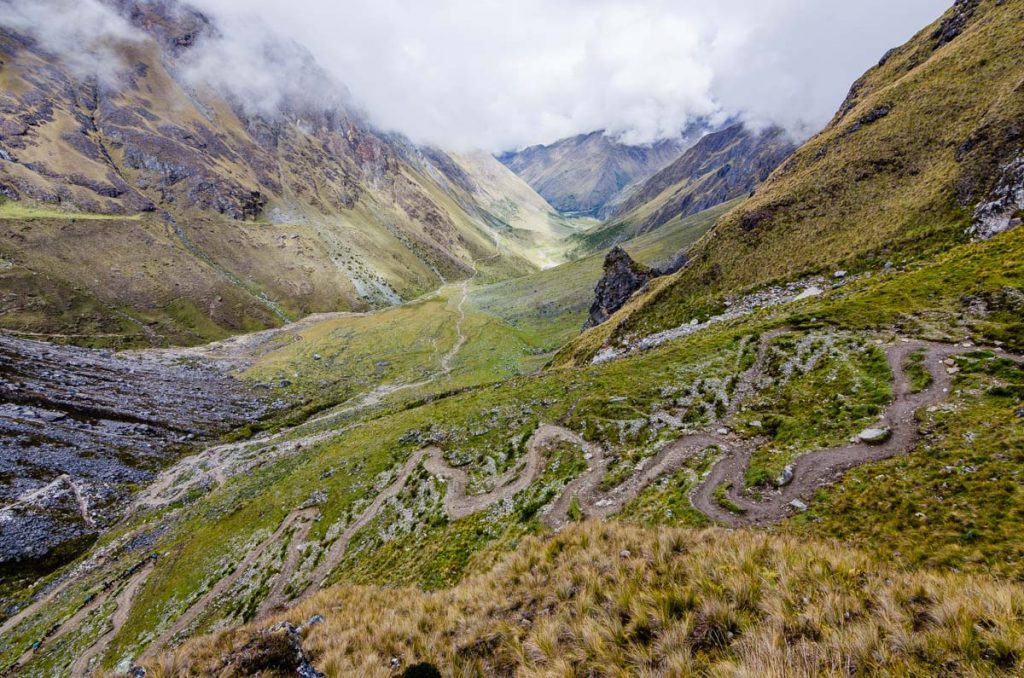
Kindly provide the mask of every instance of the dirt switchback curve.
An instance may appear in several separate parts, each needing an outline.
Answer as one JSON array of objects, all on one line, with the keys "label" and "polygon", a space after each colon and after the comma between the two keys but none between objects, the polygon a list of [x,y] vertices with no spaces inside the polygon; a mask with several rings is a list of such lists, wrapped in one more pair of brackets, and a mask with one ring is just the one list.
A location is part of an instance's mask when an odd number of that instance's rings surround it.
[{"label": "dirt switchback curve", "polygon": [[[510,498],[536,481],[544,472],[550,450],[555,443],[564,442],[580,447],[588,464],[585,473],[570,481],[542,515],[543,521],[555,530],[566,523],[570,503],[575,496],[586,517],[606,517],[616,513],[657,479],[680,469],[687,461],[714,445],[724,454],[690,495],[693,506],[714,520],[733,526],[762,524],[778,520],[794,512],[789,503],[798,497],[806,501],[817,489],[835,481],[844,471],[910,451],[920,437],[914,415],[919,408],[942,401],[948,394],[952,380],[943,360],[973,350],[965,347],[912,340],[900,340],[884,348],[893,377],[893,399],[883,412],[879,425],[891,428],[892,436],[880,445],[854,443],[803,454],[795,461],[792,483],[755,502],[732,490],[727,494],[745,513],[732,513],[715,502],[714,492],[723,482],[732,481],[733,487],[743,487],[743,478],[753,452],[764,439],[747,439],[711,431],[719,424],[713,423],[705,430],[686,435],[663,447],[635,473],[611,489],[603,490],[599,486],[606,473],[610,454],[601,446],[587,441],[570,429],[552,424],[540,425],[527,442],[525,453],[516,466],[494,479],[494,490],[474,495],[468,492],[470,477],[465,469],[449,465],[441,449],[433,445],[420,448],[401,464],[393,478],[326,548],[325,554],[308,578],[306,588],[291,600],[284,593],[301,562],[300,551],[319,512],[316,508],[301,508],[288,514],[273,534],[248,553],[227,577],[220,580],[150,646],[147,657],[160,649],[189,627],[210,604],[223,595],[271,548],[289,539],[287,532],[295,527],[284,561],[256,617],[262,618],[320,589],[344,558],[353,537],[378,516],[388,500],[397,496],[419,466],[447,482],[442,506],[449,520],[458,520]],[[778,330],[761,336],[753,364],[741,374],[724,417],[732,416],[763,376],[770,342],[785,330]],[[904,366],[910,353],[923,349],[925,369],[933,376],[931,384],[914,394]],[[1022,358],[1000,353],[1017,361]]]},{"label": "dirt switchback curve", "polygon": [[[914,413],[922,407],[938,403],[945,399],[950,389],[951,377],[942,361],[970,350],[958,346],[911,340],[899,342],[886,348],[887,360],[893,375],[893,399],[884,411],[878,426],[891,429],[891,436],[881,444],[858,442],[807,453],[797,458],[793,465],[793,479],[789,484],[774,491],[760,501],[753,501],[735,489],[743,487],[745,474],[758,441],[741,441],[717,463],[691,494],[691,503],[699,510],[714,520],[733,526],[760,524],[776,521],[792,513],[791,502],[798,499],[807,503],[816,490],[837,480],[844,472],[861,465],[886,459],[911,451],[920,437]],[[914,394],[904,366],[908,355],[917,350],[925,350],[924,367],[932,377],[931,384]],[[738,513],[726,509],[715,500],[714,494],[717,488],[728,482],[732,485],[726,492],[727,498],[744,512]]]}]

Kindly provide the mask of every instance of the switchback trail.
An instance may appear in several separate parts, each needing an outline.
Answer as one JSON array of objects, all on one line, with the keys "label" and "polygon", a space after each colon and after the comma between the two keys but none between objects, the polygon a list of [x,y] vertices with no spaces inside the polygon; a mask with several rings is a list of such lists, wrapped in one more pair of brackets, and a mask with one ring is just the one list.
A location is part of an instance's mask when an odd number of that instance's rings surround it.
[{"label": "switchback trail", "polygon": [[[105,582],[98,593],[89,595],[71,616],[50,628],[42,639],[34,643],[10,666],[1,675],[17,675],[20,669],[41,649],[71,632],[78,630],[94,611],[101,609],[116,590],[115,609],[111,619],[112,626],[78,655],[69,672],[75,678],[88,675],[90,662],[102,653],[126,622],[135,596],[153,570],[156,556],[152,556],[139,562],[114,580]],[[53,590],[34,605],[47,605],[65,586]],[[11,618],[11,629],[21,619]],[[117,585],[122,581],[126,582],[118,589]],[[33,608],[26,608],[26,614]]]},{"label": "switchback trail", "polygon": [[[798,499],[807,504],[817,489],[833,482],[845,472],[857,466],[886,459],[912,450],[920,437],[914,413],[922,407],[938,403],[947,397],[952,382],[943,360],[970,350],[958,346],[919,341],[901,341],[886,348],[887,361],[893,376],[893,399],[883,413],[879,425],[891,430],[891,436],[881,444],[854,443],[815,451],[800,456],[793,464],[793,478],[789,484],[770,493],[760,501],[753,501],[736,490],[745,486],[744,477],[758,441],[738,441],[733,450],[714,465],[710,472],[692,492],[691,501],[696,508],[714,520],[733,526],[759,524],[776,521],[793,512],[791,502]],[[908,355],[917,350],[925,350],[924,366],[932,377],[930,385],[914,394],[904,366]],[[715,498],[714,493],[724,483],[732,483],[725,491],[727,498],[743,512],[739,513],[724,508]]]},{"label": "switchback trail", "polygon": [[70,670],[71,678],[82,678],[89,675],[92,661],[102,656],[111,642],[127,621],[136,595],[152,571],[153,567],[153,561],[149,561],[130,578],[115,598],[116,607],[110,621],[111,626],[86,649],[79,653]]},{"label": "switchback trail", "polygon": [[[318,426],[347,414],[374,407],[393,394],[426,386],[450,374],[452,363],[467,341],[464,326],[466,315],[464,308],[470,281],[466,280],[452,286],[458,290],[459,297],[455,309],[455,342],[440,358],[438,371],[427,378],[414,382],[383,384],[358,397],[354,403],[338,406],[296,425],[273,433],[237,442],[214,445],[198,453],[185,458],[159,474],[157,478],[137,495],[133,504],[136,509],[160,508],[178,501],[194,490],[222,484],[227,478],[246,472],[272,459],[293,454],[300,450],[340,435],[346,428],[315,431],[296,438],[290,438],[297,430]],[[244,337],[251,337],[245,341],[261,343],[270,340],[257,335],[272,335],[283,330],[269,330],[265,332],[224,341],[241,342]],[[295,325],[306,323],[307,318]]]},{"label": "switchback trail", "polygon": [[[758,503],[733,493],[729,497],[747,512],[734,515],[714,502],[713,493],[721,483],[732,479],[734,487],[742,487],[742,479],[751,455],[762,439],[744,440],[733,434],[714,432],[715,421],[703,431],[687,434],[663,447],[636,472],[613,488],[602,490],[599,485],[606,474],[609,455],[602,446],[587,441],[570,429],[552,424],[540,425],[527,442],[525,454],[513,468],[494,479],[494,489],[486,493],[468,494],[470,478],[466,470],[448,464],[441,449],[433,445],[420,448],[401,464],[395,476],[327,547],[323,558],[309,576],[304,590],[291,600],[284,595],[285,586],[292,580],[301,559],[298,551],[308,535],[316,509],[299,509],[289,514],[275,532],[245,557],[229,576],[217,583],[149,647],[150,655],[190,625],[207,606],[224,593],[274,544],[279,544],[296,520],[304,520],[290,540],[289,551],[257,616],[262,618],[319,590],[342,561],[354,536],[378,516],[388,500],[397,496],[419,466],[447,482],[442,506],[449,520],[457,520],[508,499],[527,488],[543,474],[552,445],[563,441],[581,448],[588,468],[568,484],[542,514],[543,523],[556,530],[567,522],[569,505],[574,496],[587,517],[607,517],[619,511],[658,478],[679,470],[690,459],[711,446],[725,454],[691,494],[693,505],[711,518],[730,525],[753,525],[778,520],[793,512],[788,503],[795,497],[808,497],[850,468],[911,450],[919,437],[913,414],[921,407],[944,399],[952,382],[943,360],[972,349],[920,341],[901,340],[884,349],[894,378],[893,399],[881,418],[893,431],[891,438],[881,446],[856,443],[805,454],[796,461],[792,483]],[[742,401],[755,391],[764,371],[770,342],[785,330],[777,330],[761,336],[753,364],[741,373],[724,418],[736,413]],[[931,385],[913,394],[904,366],[908,355],[919,348],[925,351],[924,365],[932,376]],[[736,360],[742,360],[745,344]]]}]

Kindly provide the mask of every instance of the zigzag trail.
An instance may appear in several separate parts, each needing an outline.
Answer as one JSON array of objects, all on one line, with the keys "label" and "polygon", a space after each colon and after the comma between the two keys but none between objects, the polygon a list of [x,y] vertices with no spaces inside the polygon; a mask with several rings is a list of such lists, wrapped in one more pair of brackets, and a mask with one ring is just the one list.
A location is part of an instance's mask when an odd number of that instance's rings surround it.
[{"label": "zigzag trail", "polygon": [[[345,428],[314,433],[292,440],[282,441],[293,429],[288,429],[258,440],[218,445],[183,460],[163,473],[137,496],[133,505],[136,510],[167,506],[182,498],[191,490],[211,481],[217,485],[273,457],[286,455],[339,435]],[[299,564],[300,549],[320,512],[310,508],[291,512],[273,534],[248,553],[229,575],[220,580],[152,643],[144,656],[150,656],[191,625],[206,607],[226,592],[272,547],[276,547],[292,525],[298,521],[299,526],[290,540],[288,552],[271,590],[258,609],[258,616],[263,617],[287,603],[284,590]],[[355,404],[338,408],[300,424],[304,427],[335,418],[344,413],[371,407],[393,393],[428,385],[436,378],[450,374],[452,362],[467,341],[463,326],[466,318],[464,306],[467,297],[470,279],[454,285],[460,296],[456,305],[455,342],[441,357],[439,372],[430,378],[411,383],[382,385],[361,397]],[[71,676],[89,675],[91,661],[102,655],[127,619],[134,599],[152,570],[152,564],[148,564],[131,578],[118,595],[111,628],[80,653],[71,668]],[[104,603],[111,594],[107,589],[89,601],[36,646],[28,649],[8,671],[18,669],[43,646],[80,627],[92,611]],[[60,595],[75,579],[70,577],[1,625],[0,632],[6,633]],[[375,510],[349,527],[343,542],[346,546],[353,533],[374,517],[389,495],[381,494],[370,508]],[[326,314],[307,318],[289,326],[290,330],[300,329],[326,317],[336,317],[343,314]],[[264,343],[282,330],[260,333],[248,342]],[[267,454],[266,449],[282,440],[274,454]],[[81,508],[83,500],[72,483],[76,499]],[[233,346],[240,341],[228,340]]]},{"label": "zigzag trail", "polygon": [[[760,441],[745,441],[735,446],[735,453],[728,454],[716,463],[708,474],[691,494],[691,503],[708,517],[731,526],[752,525],[777,521],[793,511],[789,503],[798,498],[807,503],[817,489],[836,481],[844,472],[861,465],[886,459],[912,450],[920,437],[914,414],[918,409],[943,401],[950,390],[951,378],[943,361],[953,356],[974,350],[951,345],[912,340],[905,340],[887,347],[886,353],[889,366],[893,374],[893,399],[882,415],[882,424],[893,431],[888,441],[877,445],[856,443],[814,451],[800,456],[794,463],[794,476],[792,482],[759,501],[753,501],[735,490],[744,486],[744,476],[752,455]],[[907,355],[919,349],[925,349],[924,365],[932,377],[931,385],[917,393],[912,393],[910,381],[904,368]],[[715,490],[726,482],[732,482],[725,495],[744,512],[735,513],[724,508],[713,497]],[[999,356],[1022,363],[1022,357],[1000,352]]]},{"label": "zigzag trail", "polygon": [[[222,484],[229,477],[243,473],[273,458],[292,455],[302,449],[336,437],[345,431],[347,427],[331,429],[312,433],[293,439],[287,439],[296,429],[307,428],[338,418],[342,415],[376,406],[385,398],[396,393],[429,385],[439,378],[450,375],[451,364],[467,341],[463,326],[466,316],[464,305],[468,295],[469,279],[453,285],[459,292],[459,300],[456,305],[455,342],[441,357],[438,372],[420,381],[392,384],[383,384],[362,395],[352,405],[345,405],[313,417],[298,425],[278,432],[249,440],[212,446],[201,452],[186,458],[160,474],[157,479],[137,495],[133,504],[135,510],[165,507],[185,497],[191,490],[210,484]],[[275,451],[267,452],[272,445],[278,447]]]},{"label": "zigzag trail", "polygon": [[[308,586],[294,599],[289,600],[283,592],[300,564],[300,551],[319,512],[313,508],[296,509],[287,516],[275,531],[245,556],[228,576],[220,580],[152,643],[144,656],[152,656],[189,627],[209,605],[225,594],[271,548],[277,548],[293,525],[299,524],[289,541],[288,552],[266,599],[259,607],[257,617],[261,619],[317,591],[344,558],[353,537],[379,515],[387,501],[397,496],[421,463],[427,471],[446,480],[447,487],[442,506],[449,520],[457,520],[510,498],[531,485],[544,471],[551,446],[562,441],[582,448],[588,469],[568,484],[542,515],[543,522],[555,530],[567,523],[569,504],[575,496],[587,517],[607,517],[617,512],[658,478],[680,469],[688,460],[708,447],[716,446],[725,454],[691,493],[692,505],[714,520],[733,526],[760,524],[779,520],[793,511],[788,504],[797,497],[808,501],[816,489],[835,481],[843,472],[862,464],[877,461],[912,450],[919,437],[913,414],[921,407],[944,400],[952,381],[943,364],[944,359],[976,349],[912,340],[901,340],[884,349],[894,378],[893,399],[881,417],[894,433],[884,445],[851,444],[804,454],[795,462],[794,480],[758,503],[732,491],[729,498],[745,511],[741,514],[731,513],[713,499],[714,490],[729,479],[739,488],[753,452],[762,440],[742,440],[731,434],[712,433],[713,424],[703,431],[686,435],[660,449],[638,472],[610,490],[600,490],[600,483],[607,471],[608,455],[603,447],[587,441],[574,431],[554,424],[542,424],[529,439],[524,456],[517,466],[496,478],[491,492],[471,495],[467,491],[470,479],[466,470],[449,465],[438,446],[421,447],[400,466],[396,476],[327,548],[326,554],[308,578]],[[777,330],[761,336],[753,365],[742,373],[725,415],[734,415],[742,401],[757,388],[771,341],[785,330]],[[913,393],[903,366],[908,355],[919,348],[926,351],[924,365],[932,376],[932,383],[921,392]],[[118,597],[118,612],[131,608],[131,592]],[[91,658],[101,652],[106,646],[94,644],[88,653]],[[1002,352],[998,355],[1021,362],[1023,358]]]}]

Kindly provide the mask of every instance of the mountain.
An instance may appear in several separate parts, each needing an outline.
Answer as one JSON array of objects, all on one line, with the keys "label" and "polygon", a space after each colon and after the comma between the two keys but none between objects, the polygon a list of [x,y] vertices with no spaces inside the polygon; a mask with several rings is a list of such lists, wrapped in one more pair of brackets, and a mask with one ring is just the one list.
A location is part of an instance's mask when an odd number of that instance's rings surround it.
[{"label": "mountain", "polygon": [[[117,78],[84,76],[34,38],[10,28],[0,30],[0,76],[6,84],[0,98],[0,269],[4,292],[0,302],[0,327],[43,336],[64,335],[82,343],[126,345],[200,342],[247,330],[269,327],[313,312],[367,309],[416,297],[447,281],[472,277],[478,261],[482,277],[524,273],[558,259],[549,243],[530,243],[531,231],[513,230],[477,201],[480,186],[492,184],[504,168],[490,165],[481,185],[470,175],[479,164],[460,165],[441,151],[417,147],[401,137],[376,131],[346,99],[343,87],[332,81],[301,49],[293,46],[266,55],[268,69],[283,57],[298,65],[303,89],[320,93],[316,103],[292,93],[273,112],[255,108],[231,93],[197,83],[188,75],[196,54],[219,38],[217,29],[205,15],[176,3],[121,0],[107,4],[132,23],[135,36],[116,44],[123,71]],[[565,230],[565,222],[523,185],[500,211],[529,210]],[[500,181],[518,181],[508,172]]]},{"label": "mountain", "polygon": [[741,196],[746,196],[796,149],[786,132],[776,126],[753,132],[740,123],[719,131],[707,134],[675,160],[630,190],[625,198],[603,224],[575,237],[581,247],[590,251],[638,234],[647,232],[677,217],[689,216]]},{"label": "mountain", "polygon": [[[754,193],[664,224],[602,252],[504,280],[481,264],[513,262],[563,228],[558,218],[487,158],[406,147],[437,185],[486,222],[494,262],[481,261],[476,279],[462,278],[401,305],[307,316],[301,322],[195,347],[122,352],[0,340],[0,671],[12,675],[1020,675],[1024,673],[1024,221],[1020,201],[1021,0],[962,0],[861,79],[831,125],[799,148]],[[597,285],[599,319],[625,299],[609,319],[580,336]]]},{"label": "mountain", "polygon": [[879,63],[853,84],[847,97],[827,127],[802,146],[748,200],[724,217],[691,252],[691,264],[624,310],[620,317],[580,339],[581,355],[591,354],[602,344],[679,325],[721,304],[718,295],[777,280],[839,269],[860,270],[933,254],[967,238],[991,235],[1020,222],[1022,150],[1024,146],[1024,90],[1018,65],[1021,4],[961,0],[941,19],[883,57]]},{"label": "mountain", "polygon": [[523,179],[561,213],[604,218],[622,191],[632,183],[649,176],[676,158],[686,145],[684,139],[660,141],[650,145],[638,146],[620,143],[601,130],[564,139],[551,144],[531,146],[520,151],[501,154],[498,159]]}]

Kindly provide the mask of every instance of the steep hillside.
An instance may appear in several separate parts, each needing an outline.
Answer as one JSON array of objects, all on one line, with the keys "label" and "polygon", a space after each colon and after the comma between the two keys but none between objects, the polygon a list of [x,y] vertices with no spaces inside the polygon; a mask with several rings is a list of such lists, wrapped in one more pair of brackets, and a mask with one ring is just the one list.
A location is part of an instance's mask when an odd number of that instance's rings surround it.
[{"label": "steep hillside", "polygon": [[[530,260],[531,233],[505,233],[476,199],[493,200],[462,170],[451,176],[452,158],[376,131],[344,100],[343,90],[301,53],[288,55],[299,62],[306,87],[324,93],[318,106],[287,98],[275,113],[259,112],[219,90],[198,86],[186,76],[191,54],[218,35],[205,16],[173,3],[112,2],[134,24],[137,38],[117,44],[124,71],[116,79],[84,77],[32,39],[11,29],[0,29],[1,77],[5,85],[0,101],[0,229],[0,274],[4,282],[0,327],[44,335],[58,334],[92,344],[195,343],[242,330],[271,326],[312,312],[368,308],[418,296],[443,282],[472,276],[478,261],[483,275],[504,276],[526,272],[556,256],[551,252]],[[544,211],[539,198],[521,190],[505,210],[527,209]]]},{"label": "steep hillside", "polygon": [[470,578],[451,590],[429,593],[411,589],[343,586],[329,589],[281,617],[283,625],[256,624],[199,640],[146,665],[155,677],[223,675],[294,675],[300,664],[317,667],[332,676],[525,675],[832,675],[853,673],[867,675],[1010,675],[1022,667],[1017,651],[1023,630],[1024,592],[1018,585],[927,571],[908,572],[834,544],[742,531],[653,529],[589,522],[545,539],[529,538],[487,572]]},{"label": "steep hillside", "polygon": [[632,146],[619,143],[601,130],[564,139],[549,145],[540,145],[500,155],[498,159],[523,179],[561,213],[604,218],[609,210],[609,206],[625,187],[650,175],[676,158],[686,146],[684,139],[658,142],[647,146]]},{"label": "steep hillside", "polygon": [[484,220],[501,239],[501,245],[542,268],[547,268],[563,261],[566,247],[565,239],[582,228],[579,222],[562,216],[524,181],[490,155],[484,152],[449,155],[466,173],[471,185],[470,193]]},{"label": "steep hillside", "polygon": [[581,339],[579,354],[583,358],[608,340],[673,327],[721,304],[708,296],[810,272],[868,268],[940,250],[972,235],[985,236],[1021,222],[1021,154],[1024,147],[1024,85],[1020,65],[1024,51],[1020,39],[1024,8],[1020,1],[959,0],[951,10],[904,45],[893,50],[853,85],[845,102],[825,130],[803,145],[751,198],[720,221],[694,249],[691,265],[624,311],[616,321]]},{"label": "steep hillside", "polygon": [[[1023,566],[1019,538],[1024,497],[1011,480],[1019,466],[1024,363],[1019,291],[1024,282],[1024,229],[1015,229],[983,242],[966,243],[920,268],[883,270],[826,290],[819,279],[779,291],[760,308],[739,299],[736,314],[586,368],[516,376],[505,370],[523,351],[498,340],[498,323],[463,304],[458,284],[441,296],[369,316],[312,321],[297,336],[231,341],[241,352],[269,350],[248,376],[279,398],[362,389],[361,396],[293,424],[292,412],[180,461],[140,493],[131,512],[80,560],[30,585],[0,588],[9,617],[0,624],[0,663],[14,672],[46,674],[157,663],[160,653],[186,638],[256,620],[257,628],[269,628],[281,607],[300,602],[303,615],[336,613],[314,593],[325,583],[446,588],[493,561],[494,554],[523,547],[526,535],[562,528],[584,516],[659,525],[756,527],[766,523],[808,539],[849,534],[883,560],[971,573],[976,584],[987,573],[1019,579]],[[892,657],[893,648],[916,647],[904,661],[1019,671],[1019,637],[979,647],[976,633],[949,636],[926,614],[916,626],[880,631],[869,657]],[[607,662],[625,661],[635,643],[615,634],[601,644]],[[733,643],[756,637],[759,606],[733,628]],[[520,579],[502,584],[505,599],[529,594],[544,584]],[[746,586],[735,569],[716,569],[720,591]],[[933,605],[941,591],[931,588],[913,599],[941,620]],[[785,560],[800,569],[819,551],[803,548]],[[864,619],[839,613],[822,634]],[[608,552],[619,561],[644,551],[627,545]],[[784,662],[788,645],[769,649],[765,661]],[[889,436],[870,445],[860,439],[881,426]],[[499,645],[519,638],[508,629],[489,634]],[[426,651],[400,659],[448,660]],[[764,539],[743,530],[729,539]],[[321,664],[333,676],[346,665]],[[694,549],[700,537],[682,537]],[[351,368],[351,378],[330,381]]]},{"label": "steep hillside", "polygon": [[577,250],[590,251],[651,230],[676,217],[686,217],[741,196],[745,197],[794,151],[795,146],[783,129],[772,127],[753,133],[739,123],[720,131],[709,133],[670,164],[636,186],[603,224],[576,237]]}]

